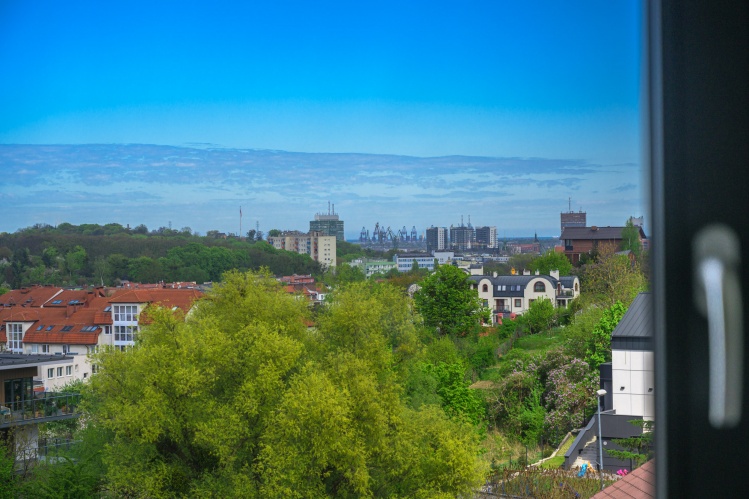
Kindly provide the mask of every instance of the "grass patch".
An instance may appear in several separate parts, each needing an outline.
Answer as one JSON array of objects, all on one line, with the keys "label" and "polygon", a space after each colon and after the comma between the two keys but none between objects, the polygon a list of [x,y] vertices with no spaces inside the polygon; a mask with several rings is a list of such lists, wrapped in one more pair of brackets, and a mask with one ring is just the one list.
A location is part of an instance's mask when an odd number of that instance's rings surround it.
[{"label": "grass patch", "polygon": [[540,466],[540,468],[545,469],[556,469],[561,468],[564,464],[565,457],[562,453],[562,455],[558,455],[544,462]]},{"label": "grass patch", "polygon": [[561,335],[556,335],[550,336],[542,333],[540,334],[529,335],[518,339],[513,346],[514,349],[519,349],[530,355],[532,355],[543,352],[563,343],[563,339]]}]

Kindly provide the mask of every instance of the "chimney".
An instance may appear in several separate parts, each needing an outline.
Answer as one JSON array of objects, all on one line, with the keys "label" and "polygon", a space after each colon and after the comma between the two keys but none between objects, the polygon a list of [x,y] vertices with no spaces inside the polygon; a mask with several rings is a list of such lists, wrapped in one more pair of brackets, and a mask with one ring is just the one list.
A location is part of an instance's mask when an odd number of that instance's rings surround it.
[{"label": "chimney", "polygon": [[549,273],[550,276],[558,280],[559,280],[559,270],[557,269],[555,270],[551,270]]},{"label": "chimney", "polygon": [[540,275],[540,270],[536,270],[535,273],[536,276]]},{"label": "chimney", "polygon": [[523,270],[523,275],[525,276],[529,276],[530,274],[530,270],[524,269]]},{"label": "chimney", "polygon": [[598,231],[598,227],[596,226],[591,226],[591,231],[596,232],[594,231]]},{"label": "chimney", "polygon": [[494,273],[493,271],[493,276],[494,278],[498,277],[498,273],[495,271]]}]

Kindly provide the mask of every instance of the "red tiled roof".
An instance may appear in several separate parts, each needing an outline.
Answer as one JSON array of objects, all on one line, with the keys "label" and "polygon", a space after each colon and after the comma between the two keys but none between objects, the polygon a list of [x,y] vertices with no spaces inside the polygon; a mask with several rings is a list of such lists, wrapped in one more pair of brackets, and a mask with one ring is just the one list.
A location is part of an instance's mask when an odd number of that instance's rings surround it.
[{"label": "red tiled roof", "polygon": [[655,465],[654,460],[650,460],[624,477],[595,495],[592,499],[646,499],[655,498]]},{"label": "red tiled roof", "polygon": [[94,332],[83,332],[77,331],[63,332],[58,329],[48,332],[46,330],[36,331],[31,329],[25,333],[23,341],[25,345],[33,343],[40,344],[59,344],[82,345],[97,345],[98,339],[101,329]]},{"label": "red tiled roof", "polygon": [[24,305],[34,307],[39,307],[55,295],[63,290],[62,288],[49,286],[34,286],[27,288],[23,288],[16,290],[12,290],[4,294],[0,295],[0,306],[19,306]]},{"label": "red tiled roof", "polygon": [[143,289],[121,290],[108,299],[108,303],[150,303],[159,305],[170,308],[175,306],[186,312],[191,308],[193,302],[201,297],[203,293],[195,289],[168,289],[161,288],[157,289]]}]

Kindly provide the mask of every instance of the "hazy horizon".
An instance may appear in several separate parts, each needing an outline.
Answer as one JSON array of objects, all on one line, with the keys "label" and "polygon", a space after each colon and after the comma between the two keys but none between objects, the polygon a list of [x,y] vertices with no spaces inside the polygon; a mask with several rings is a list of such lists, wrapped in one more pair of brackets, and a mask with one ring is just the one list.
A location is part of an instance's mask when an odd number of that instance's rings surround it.
[{"label": "hazy horizon", "polygon": [[[203,3],[178,2],[103,4],[87,0],[69,3],[41,0],[0,5],[0,64],[11,77],[0,79],[0,195],[5,211],[0,230],[9,232],[37,223],[129,223],[230,232],[239,231],[239,206],[243,207],[243,232],[251,227],[307,230],[309,221],[332,201],[346,224],[346,238],[355,239],[363,226],[371,231],[376,222],[394,229],[416,226],[420,234],[430,225],[456,225],[471,216],[472,225],[496,225],[499,233],[559,235],[559,213],[569,208],[587,210],[589,225],[622,225],[628,217],[645,215],[643,133],[642,15],[640,3],[627,0],[505,3],[478,1],[457,5],[451,2],[343,2]],[[141,163],[123,149],[127,144],[144,149]],[[109,153],[93,153],[90,144],[109,145]]]}]

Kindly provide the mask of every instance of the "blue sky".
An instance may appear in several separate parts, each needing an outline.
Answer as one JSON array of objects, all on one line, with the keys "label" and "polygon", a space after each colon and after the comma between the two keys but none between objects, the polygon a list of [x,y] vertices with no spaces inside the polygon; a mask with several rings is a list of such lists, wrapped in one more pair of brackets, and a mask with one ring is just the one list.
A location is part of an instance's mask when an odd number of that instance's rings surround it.
[{"label": "blue sky", "polygon": [[[643,212],[641,117],[641,11],[637,0],[577,2],[221,2],[104,2],[0,1],[0,144],[149,144],[220,149],[277,150],[310,153],[362,153],[420,157],[479,156],[482,167],[472,169],[463,161],[403,159],[395,169],[390,160],[333,163],[319,156],[307,156],[304,162],[225,165],[220,154],[208,158],[198,155],[184,182],[171,184],[164,173],[174,166],[160,157],[148,158],[146,172],[153,176],[144,186],[131,181],[144,167],[122,159],[112,162],[94,186],[74,173],[81,160],[68,151],[53,169],[27,164],[12,150],[0,156],[4,180],[0,187],[5,206],[18,198],[21,183],[30,197],[49,196],[43,210],[32,203],[0,222],[0,230],[10,231],[38,222],[107,222],[188,225],[203,232],[212,228],[233,232],[238,205],[264,228],[304,228],[309,218],[333,201],[346,222],[347,237],[377,222],[395,227],[458,224],[462,215],[472,215],[473,224],[497,225],[500,231],[558,235],[559,216],[572,196],[574,209],[587,209],[590,224],[615,225]],[[129,210],[113,210],[117,193],[128,193]],[[450,175],[440,188],[424,186],[441,178]],[[225,193],[212,199],[208,185]],[[68,201],[54,206],[54,192]],[[184,204],[184,200],[200,196],[200,203]],[[95,193],[100,204],[89,207]],[[76,195],[90,204],[76,204]]]}]

